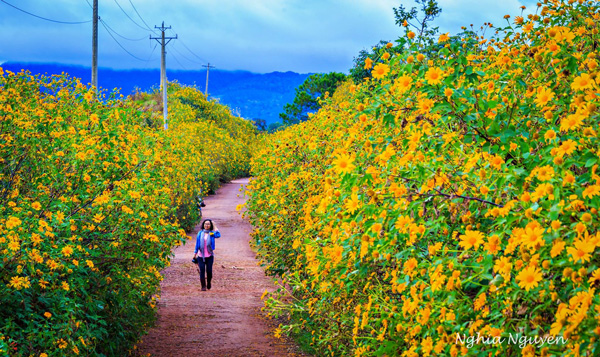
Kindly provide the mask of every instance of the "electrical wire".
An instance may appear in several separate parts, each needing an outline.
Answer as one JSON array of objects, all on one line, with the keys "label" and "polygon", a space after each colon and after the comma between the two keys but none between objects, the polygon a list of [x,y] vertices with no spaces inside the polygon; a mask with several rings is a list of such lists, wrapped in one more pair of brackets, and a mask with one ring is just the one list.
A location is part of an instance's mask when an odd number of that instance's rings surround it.
[{"label": "electrical wire", "polygon": [[146,24],[147,29],[155,33],[156,33],[145,21],[140,14],[134,5],[131,0],[129,0],[129,2],[138,16],[144,24],[145,26]]},{"label": "electrical wire", "polygon": [[92,22],[92,20],[84,21],[72,22],[60,21],[47,18],[37,15],[34,14],[22,9],[15,6],[9,3],[4,0],[0,0],[3,3],[14,8],[15,9],[32,16],[40,19],[56,23],[65,24],[81,24],[88,23]]},{"label": "electrical wire", "polygon": [[144,66],[147,66],[149,62],[151,59],[152,55],[153,55],[155,50],[158,45],[158,43],[155,43],[155,44],[147,61],[146,61]]},{"label": "electrical wire", "polygon": [[137,26],[145,30],[147,29],[140,25],[131,18],[124,10],[118,2],[119,1],[115,0],[114,1],[120,9],[127,17],[130,20]]},{"label": "electrical wire", "polygon": [[192,63],[198,64],[202,64],[205,62],[200,62],[192,60],[187,57],[180,52],[176,47],[172,45],[171,48],[175,51],[182,57],[188,61]]},{"label": "electrical wire", "polygon": [[173,55],[173,57],[178,64],[185,70],[187,70],[187,68],[178,60],[176,56]]},{"label": "electrical wire", "polygon": [[136,56],[127,50],[113,35],[105,23],[101,18],[100,21],[100,22],[105,28],[109,34],[118,45],[127,53],[134,58],[143,62],[147,62],[147,60],[140,58]]},{"label": "electrical wire", "polygon": [[102,20],[107,27],[114,33],[118,36],[126,40],[133,41],[140,41],[146,39],[148,39],[149,38],[145,36],[141,38],[137,39],[133,39],[126,37],[122,35],[117,32],[104,21]]},{"label": "electrical wire", "polygon": [[201,60],[203,62],[201,63],[208,62],[207,60],[197,55],[188,48],[183,41],[179,41],[189,52],[197,58]]},{"label": "electrical wire", "polygon": [[[189,52],[197,58],[201,60],[203,62],[201,63],[208,62],[207,60],[197,55],[187,46],[185,44],[181,39],[178,39],[178,42],[182,44]],[[194,61],[189,61],[192,62]]]}]

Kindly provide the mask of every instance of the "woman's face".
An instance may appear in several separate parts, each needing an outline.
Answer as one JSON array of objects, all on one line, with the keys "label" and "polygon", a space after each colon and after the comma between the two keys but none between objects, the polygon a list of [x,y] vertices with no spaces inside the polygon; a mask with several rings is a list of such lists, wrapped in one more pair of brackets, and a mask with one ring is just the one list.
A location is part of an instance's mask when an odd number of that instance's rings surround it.
[{"label": "woman's face", "polygon": [[211,222],[209,221],[205,221],[204,224],[204,229],[206,230],[210,230],[211,226]]}]

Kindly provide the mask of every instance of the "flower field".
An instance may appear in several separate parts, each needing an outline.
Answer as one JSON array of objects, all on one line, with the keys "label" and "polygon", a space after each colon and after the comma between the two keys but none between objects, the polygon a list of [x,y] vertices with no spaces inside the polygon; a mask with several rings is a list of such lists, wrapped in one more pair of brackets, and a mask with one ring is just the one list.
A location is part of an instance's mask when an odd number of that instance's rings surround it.
[{"label": "flower field", "polygon": [[[493,35],[440,36],[434,47],[422,47],[413,32],[388,47],[403,46],[400,56],[380,54],[378,62],[366,61],[372,77],[359,84],[345,83],[330,97],[323,98],[323,108],[306,122],[273,134],[253,160],[247,215],[256,228],[252,235],[269,274],[279,278],[281,289],[265,296],[266,311],[283,320],[278,333],[289,333],[305,340],[317,355],[420,356],[596,356],[600,354],[600,295],[595,293],[600,281],[599,263],[600,149],[598,143],[598,54],[600,15],[597,1],[543,1],[530,16],[505,16],[506,25],[485,29]],[[480,336],[503,343],[463,343],[468,336]],[[517,336],[527,343],[511,343],[512,336]]]},{"label": "flower field", "polygon": [[170,84],[170,130],[162,131],[162,119],[157,123],[159,114],[140,110],[133,101],[111,97],[99,102],[92,91],[77,80],[64,75],[47,77],[4,71],[0,68],[0,252],[0,355],[24,356],[95,355],[123,355],[133,348],[140,336],[153,322],[161,270],[169,265],[170,249],[186,240],[185,229],[191,228],[199,218],[195,203],[196,195],[205,195],[222,180],[247,175],[255,132],[250,122],[232,116],[227,109],[213,102],[208,102],[196,89]]}]

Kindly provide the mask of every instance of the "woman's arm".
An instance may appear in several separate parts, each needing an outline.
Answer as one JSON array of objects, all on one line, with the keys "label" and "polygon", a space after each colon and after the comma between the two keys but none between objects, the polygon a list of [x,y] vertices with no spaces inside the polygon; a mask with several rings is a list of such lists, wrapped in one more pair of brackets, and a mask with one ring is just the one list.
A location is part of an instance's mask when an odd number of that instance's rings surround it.
[{"label": "woman's arm", "polygon": [[201,229],[199,233],[198,231],[198,234],[196,238],[196,242],[195,247],[194,257],[196,257],[198,252],[200,248],[200,235],[201,235],[203,231]]}]

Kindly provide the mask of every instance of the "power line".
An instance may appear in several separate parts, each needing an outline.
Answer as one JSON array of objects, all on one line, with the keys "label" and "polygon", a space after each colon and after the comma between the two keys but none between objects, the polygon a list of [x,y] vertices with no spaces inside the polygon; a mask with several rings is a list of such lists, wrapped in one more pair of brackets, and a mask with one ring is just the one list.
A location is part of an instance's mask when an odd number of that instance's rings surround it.
[{"label": "power line", "polygon": [[147,29],[143,27],[133,20],[124,10],[118,2],[119,1],[115,0],[114,1],[121,10],[127,17],[130,20],[137,26],[145,30]]},{"label": "power line", "polygon": [[156,43],[153,48],[149,57],[145,64],[145,66],[147,66],[149,61],[150,61],[153,54],[155,50],[158,45],[158,43]]},{"label": "power line", "polygon": [[173,55],[173,57],[178,64],[185,70],[187,70],[187,68],[178,60],[176,56]]},{"label": "power line", "polygon": [[45,17],[39,16],[17,7],[9,3],[4,0],[0,0],[1,2],[14,8],[15,9],[34,17],[44,20],[56,23],[65,24],[80,24],[89,23],[93,21],[91,20],[86,21],[70,22],[62,21],[50,19]]},{"label": "power line", "polygon": [[182,57],[188,61],[192,63],[198,64],[202,64],[202,62],[195,61],[190,59],[184,55],[179,51],[178,50],[175,46],[172,46],[173,50],[174,50]]},{"label": "power line", "polygon": [[135,6],[134,5],[131,0],[129,0],[129,2],[138,16],[144,24],[145,26],[146,24],[147,29],[155,33],[155,32],[145,21],[139,13]]},{"label": "power line", "polygon": [[111,27],[104,21],[103,21],[106,26],[114,33],[118,36],[126,40],[133,41],[139,41],[147,39],[147,37],[145,36],[138,39],[132,39],[124,36],[120,34]]},{"label": "power line", "polygon": [[116,39],[108,28],[104,21],[101,18],[100,21],[107,31],[108,33],[119,46],[120,47],[127,53],[134,58],[141,61],[146,62],[147,62],[147,60],[140,58],[134,55],[130,52]]},{"label": "power line", "polygon": [[[190,49],[185,44],[180,38],[179,41],[192,55],[193,55],[197,58],[201,60],[203,62],[201,63],[207,62],[207,60],[197,55]],[[192,60],[191,62],[193,62]]]}]

